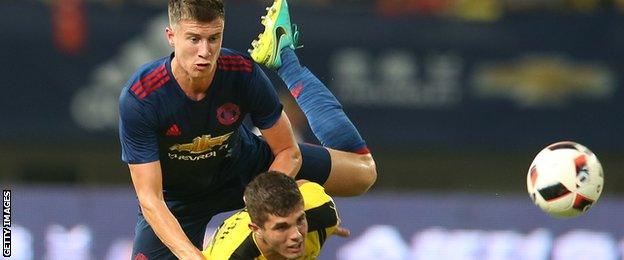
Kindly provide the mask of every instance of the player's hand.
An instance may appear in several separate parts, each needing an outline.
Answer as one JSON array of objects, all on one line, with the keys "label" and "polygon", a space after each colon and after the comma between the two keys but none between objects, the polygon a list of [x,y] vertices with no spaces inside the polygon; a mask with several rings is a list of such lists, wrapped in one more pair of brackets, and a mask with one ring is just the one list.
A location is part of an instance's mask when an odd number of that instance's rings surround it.
[{"label": "player's hand", "polygon": [[350,230],[347,229],[342,227],[336,227],[333,234],[342,237],[349,237],[350,235]]}]

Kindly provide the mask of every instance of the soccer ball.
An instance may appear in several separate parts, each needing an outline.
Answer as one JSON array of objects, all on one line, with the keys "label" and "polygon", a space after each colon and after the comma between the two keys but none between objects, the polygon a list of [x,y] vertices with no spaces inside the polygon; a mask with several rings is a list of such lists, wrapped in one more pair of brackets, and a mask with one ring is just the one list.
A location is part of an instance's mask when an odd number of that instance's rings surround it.
[{"label": "soccer ball", "polygon": [[527,190],[534,203],[547,213],[555,217],[573,217],[585,212],[596,202],[602,192],[604,180],[603,169],[597,158],[589,149],[582,145],[571,141],[564,141],[549,145],[538,153],[531,164],[527,176]]}]

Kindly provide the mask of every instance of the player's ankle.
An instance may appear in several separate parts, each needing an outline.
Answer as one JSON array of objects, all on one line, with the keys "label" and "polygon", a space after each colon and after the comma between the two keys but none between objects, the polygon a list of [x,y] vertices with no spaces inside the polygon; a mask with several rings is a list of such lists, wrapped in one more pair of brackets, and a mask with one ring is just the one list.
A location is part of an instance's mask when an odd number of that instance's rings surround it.
[{"label": "player's ankle", "polygon": [[299,60],[293,49],[289,47],[284,47],[281,51],[281,59],[282,63],[280,67],[277,68],[278,71],[284,68],[288,68],[292,66],[302,67],[301,66]]}]

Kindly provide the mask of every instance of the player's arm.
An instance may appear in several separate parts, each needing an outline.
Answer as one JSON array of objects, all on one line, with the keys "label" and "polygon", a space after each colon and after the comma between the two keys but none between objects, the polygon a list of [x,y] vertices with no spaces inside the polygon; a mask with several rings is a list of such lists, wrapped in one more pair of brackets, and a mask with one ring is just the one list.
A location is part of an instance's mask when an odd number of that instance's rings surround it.
[{"label": "player's arm", "polygon": [[305,184],[310,182],[302,179],[296,181],[298,186],[299,186],[303,196],[308,220],[308,226],[309,230],[317,230],[324,229],[327,235],[336,235],[342,237],[346,237],[350,236],[350,230],[347,229],[341,226],[341,221],[339,217],[337,208],[333,200],[324,190],[319,184],[313,183],[304,188],[301,187]]},{"label": "player's arm", "polygon": [[184,233],[179,223],[167,207],[165,203],[162,191],[162,174],[159,160],[154,162],[139,164],[129,164],[132,179],[143,215],[158,237],[173,253],[178,259],[204,259],[201,253],[192,243]]},{"label": "player's arm", "polygon": [[291,125],[288,118],[283,110],[280,117],[274,125],[266,129],[261,129],[260,131],[270,147],[275,158],[269,169],[272,170],[283,172],[294,178],[298,172],[301,166],[301,154],[293,133]]}]

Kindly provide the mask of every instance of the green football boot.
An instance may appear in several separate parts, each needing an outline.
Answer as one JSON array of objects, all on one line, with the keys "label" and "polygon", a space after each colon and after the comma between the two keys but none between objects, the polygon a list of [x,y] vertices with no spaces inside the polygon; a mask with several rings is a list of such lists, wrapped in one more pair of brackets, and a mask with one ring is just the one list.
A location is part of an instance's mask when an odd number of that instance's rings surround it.
[{"label": "green football boot", "polygon": [[276,69],[280,67],[282,63],[280,54],[282,49],[287,47],[293,49],[302,47],[298,45],[298,37],[299,33],[297,29],[296,25],[291,25],[287,1],[285,0],[275,0],[272,6],[266,8],[267,12],[267,16],[262,16],[261,21],[265,28],[264,32],[259,35],[251,44],[252,48],[248,50],[253,60],[260,64],[262,64],[271,69]]}]

